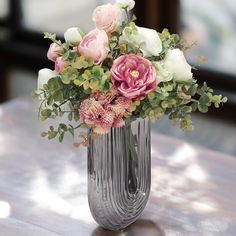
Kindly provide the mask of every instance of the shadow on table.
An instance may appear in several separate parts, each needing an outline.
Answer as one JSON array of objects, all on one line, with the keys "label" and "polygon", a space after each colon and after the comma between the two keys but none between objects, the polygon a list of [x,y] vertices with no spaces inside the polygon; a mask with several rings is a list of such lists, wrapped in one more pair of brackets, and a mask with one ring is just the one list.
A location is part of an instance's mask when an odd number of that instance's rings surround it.
[{"label": "shadow on table", "polygon": [[125,229],[126,230],[118,231],[112,231],[106,230],[100,227],[97,228],[92,234],[92,236],[136,236],[165,236],[164,232],[161,229],[158,225],[153,222],[149,220],[138,220],[133,224]]}]

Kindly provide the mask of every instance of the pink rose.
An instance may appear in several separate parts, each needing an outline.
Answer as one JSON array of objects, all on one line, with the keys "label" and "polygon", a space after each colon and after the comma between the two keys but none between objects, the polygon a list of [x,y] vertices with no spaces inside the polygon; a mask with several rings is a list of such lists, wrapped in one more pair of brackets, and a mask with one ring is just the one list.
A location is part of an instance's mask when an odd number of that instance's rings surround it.
[{"label": "pink rose", "polygon": [[58,73],[64,72],[63,71],[68,64],[68,62],[64,60],[63,59],[62,57],[58,57],[55,62],[55,71]]},{"label": "pink rose", "polygon": [[60,53],[62,49],[61,48],[58,44],[54,43],[53,42],[50,46],[50,47],[47,53],[47,56],[49,60],[54,61],[60,56],[59,53]]},{"label": "pink rose", "polygon": [[149,93],[155,90],[157,85],[156,73],[155,69],[149,60],[137,55],[133,54],[128,54],[119,57],[115,60],[111,69],[112,75],[112,81],[114,85],[122,95],[128,98],[133,99],[142,99]]},{"label": "pink rose", "polygon": [[94,10],[92,18],[97,28],[103,30],[107,32],[114,32],[116,29],[118,25],[120,18],[120,10],[115,6],[109,3],[108,4],[100,6],[99,6]]},{"label": "pink rose", "polygon": [[105,58],[107,57],[108,53],[108,37],[105,31],[103,30],[95,29],[91,31],[82,39],[82,40],[78,48],[79,51],[81,55],[86,56],[84,57],[92,58],[94,62],[94,64],[98,64],[102,63]]}]

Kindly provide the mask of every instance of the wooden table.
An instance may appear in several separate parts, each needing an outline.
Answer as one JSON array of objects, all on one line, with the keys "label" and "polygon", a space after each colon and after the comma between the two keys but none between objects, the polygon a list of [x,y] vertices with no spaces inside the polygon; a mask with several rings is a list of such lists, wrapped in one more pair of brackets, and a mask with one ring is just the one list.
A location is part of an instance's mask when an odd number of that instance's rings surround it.
[{"label": "wooden table", "polygon": [[86,149],[73,149],[71,138],[67,138],[63,145],[56,142],[49,142],[39,136],[40,130],[46,129],[46,124],[42,125],[38,122],[36,113],[29,99],[17,99],[0,107],[0,236],[56,236],[60,235],[73,236],[187,236],[236,236],[236,193],[235,189],[236,173],[236,158],[222,154],[192,146],[185,142],[157,134],[152,134],[152,189],[149,202],[140,219],[126,230],[122,232],[112,232],[101,229],[91,217],[87,202],[86,189]]}]

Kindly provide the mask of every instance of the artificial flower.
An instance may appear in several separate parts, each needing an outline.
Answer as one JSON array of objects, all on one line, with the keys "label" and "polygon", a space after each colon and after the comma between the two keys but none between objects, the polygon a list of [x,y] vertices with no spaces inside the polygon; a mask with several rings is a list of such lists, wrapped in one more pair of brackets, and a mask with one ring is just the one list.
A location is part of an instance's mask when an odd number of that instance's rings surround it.
[{"label": "artificial flower", "polygon": [[125,97],[119,96],[115,90],[106,93],[96,92],[92,94],[90,98],[84,100],[81,104],[79,110],[80,118],[87,124],[93,127],[94,132],[101,134],[108,132],[110,128],[116,128],[125,125],[125,122],[123,118],[124,115],[128,115],[130,113],[132,102],[133,101]]},{"label": "artificial flower", "polygon": [[[121,42],[123,41],[129,43],[134,46],[135,46],[141,50],[144,56],[144,57],[159,56],[159,55],[162,50],[162,43],[160,38],[156,30],[135,26],[135,31],[131,29],[125,29],[121,38]],[[125,32],[129,32],[128,34]]]},{"label": "artificial flower", "polygon": [[95,24],[98,29],[106,31],[107,33],[112,32],[113,32],[117,29],[120,18],[120,11],[116,6],[109,3],[108,4],[99,6],[94,10],[92,18]]},{"label": "artificial flower", "polygon": [[45,68],[39,72],[38,89],[35,94],[42,102],[38,112],[43,120],[55,118],[64,114],[64,112],[68,113],[68,120],[80,123],[74,127],[72,125],[60,124],[58,129],[50,128],[48,132],[43,132],[43,136],[51,139],[57,136],[61,142],[65,132],[70,132],[73,136],[75,130],[85,124],[90,130],[86,138],[84,135],[85,146],[88,146],[90,135],[107,133],[110,129],[124,126],[126,122],[131,122],[137,118],[148,119],[152,121],[158,120],[166,113],[174,123],[178,122],[183,130],[192,130],[192,126],[190,113],[197,110],[206,113],[212,104],[217,108],[222,104],[227,102],[227,98],[214,94],[212,89],[205,82],[202,88],[193,77],[191,67],[187,62],[181,49],[186,47],[183,40],[176,34],[172,34],[166,29],[159,33],[155,30],[136,26],[132,10],[135,4],[135,0],[117,0],[114,5],[109,3],[99,6],[94,10],[92,18],[97,27],[85,35],[76,26],[65,31],[65,42],[56,39],[55,34],[45,33],[45,37],[53,42],[48,51],[48,58],[55,62],[55,72]]},{"label": "artificial flower", "polygon": [[167,82],[173,79],[173,74],[167,70],[164,66],[164,62],[163,61],[159,61],[157,62],[153,62],[153,64],[156,69],[157,74],[159,82]]},{"label": "artificial flower", "polygon": [[69,63],[62,58],[63,57],[58,57],[55,62],[55,70],[58,74],[59,73],[63,72],[65,68],[68,64]]},{"label": "artificial flower", "polygon": [[50,46],[48,51],[47,54],[48,59],[55,62],[55,60],[59,57],[61,52],[62,52],[62,50],[61,46],[56,43],[52,43]]},{"label": "artificial flower", "polygon": [[43,89],[43,86],[45,83],[46,85],[49,80],[50,79],[57,76],[58,74],[54,71],[50,70],[52,69],[45,68],[40,70],[39,70],[38,74],[37,89],[39,90]]},{"label": "artificial flower", "polygon": [[168,50],[163,62],[165,64],[163,65],[165,69],[171,73],[172,73],[173,77],[174,80],[179,81],[189,80],[192,79],[193,75],[191,71],[192,68],[191,67],[187,62],[185,57],[183,53],[180,49],[172,49]]},{"label": "artificial flower", "polygon": [[107,57],[108,53],[108,37],[105,31],[104,30],[100,30],[96,28],[88,33],[82,40],[79,45],[78,49],[81,55],[86,56],[84,57],[92,58],[94,62],[94,64],[98,64],[102,63],[105,58]]},{"label": "artificial flower", "polygon": [[64,34],[65,41],[71,43],[75,43],[73,44],[79,43],[82,39],[82,34],[79,28],[75,27],[71,27],[73,28],[69,28]]},{"label": "artificial flower", "polygon": [[114,61],[111,69],[112,75],[112,80],[114,87],[116,87],[121,94],[126,97],[132,99],[136,99],[138,98],[142,99],[149,93],[155,90],[157,85],[157,81],[155,68],[153,66],[150,61],[138,55],[132,54],[128,54],[119,57]]}]

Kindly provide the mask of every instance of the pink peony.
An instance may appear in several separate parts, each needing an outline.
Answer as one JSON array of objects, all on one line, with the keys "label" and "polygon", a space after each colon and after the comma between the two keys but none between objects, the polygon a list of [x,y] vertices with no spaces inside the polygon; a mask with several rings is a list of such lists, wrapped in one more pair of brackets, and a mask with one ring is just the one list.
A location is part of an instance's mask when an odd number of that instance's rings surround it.
[{"label": "pink peony", "polygon": [[119,57],[115,60],[111,69],[112,75],[112,80],[113,84],[118,90],[122,95],[130,99],[142,99],[149,93],[155,90],[157,85],[156,72],[153,66],[150,61],[138,55],[132,54],[128,54]]},{"label": "pink peony", "polygon": [[61,55],[59,55],[62,50],[60,46],[58,44],[54,43],[53,42],[50,46],[49,51],[48,49],[47,55],[48,59],[52,61],[54,61]]},{"label": "pink peony", "polygon": [[120,18],[121,13],[119,9],[115,6],[109,3],[108,4],[96,7],[93,13],[93,17],[92,17],[95,24],[98,29],[103,30],[107,32],[114,32],[116,29],[118,25]]},{"label": "pink peony", "polygon": [[55,71],[58,73],[64,72],[63,71],[68,64],[68,62],[64,60],[63,59],[62,57],[58,57],[55,62]]},{"label": "pink peony", "polygon": [[98,92],[91,95],[91,97],[85,100],[81,103],[79,111],[80,117],[85,123],[93,128],[94,132],[101,134],[108,132],[110,128],[116,128],[125,125],[125,122],[123,118],[125,115],[129,114],[132,102],[131,100],[120,96],[116,98],[117,94],[113,91],[105,94]]},{"label": "pink peony", "polygon": [[81,55],[86,56],[84,57],[92,58],[94,62],[94,64],[98,64],[102,63],[105,58],[107,57],[108,53],[108,37],[105,31],[103,30],[95,29],[91,31],[82,39],[82,40],[78,48],[79,51]]}]

